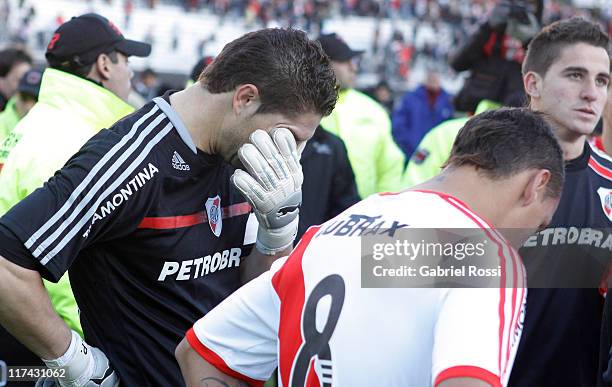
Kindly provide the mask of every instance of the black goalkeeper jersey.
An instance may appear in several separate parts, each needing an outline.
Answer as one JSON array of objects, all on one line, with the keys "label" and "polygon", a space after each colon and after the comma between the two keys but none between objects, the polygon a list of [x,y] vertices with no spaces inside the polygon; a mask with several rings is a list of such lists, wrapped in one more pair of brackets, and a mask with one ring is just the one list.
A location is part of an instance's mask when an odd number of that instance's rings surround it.
[{"label": "black goalkeeper jersey", "polygon": [[250,253],[257,224],[250,212],[251,208],[230,184],[231,167],[220,158],[197,150],[186,128],[170,105],[167,96],[157,99],[93,137],[43,186],[17,205],[0,220],[0,255],[24,267],[38,270],[44,278],[55,281],[68,269],[73,290],[79,306],[86,341],[104,351],[125,386],[181,386],[183,382],[173,351],[192,324],[240,286],[239,267],[242,258]]},{"label": "black goalkeeper jersey", "polygon": [[582,156],[566,163],[566,179],[559,206],[549,226],[527,240],[520,252],[527,270],[528,295],[523,331],[509,385],[516,387],[592,387],[596,385],[598,363],[599,339],[607,269],[612,253],[612,159],[586,144]]}]

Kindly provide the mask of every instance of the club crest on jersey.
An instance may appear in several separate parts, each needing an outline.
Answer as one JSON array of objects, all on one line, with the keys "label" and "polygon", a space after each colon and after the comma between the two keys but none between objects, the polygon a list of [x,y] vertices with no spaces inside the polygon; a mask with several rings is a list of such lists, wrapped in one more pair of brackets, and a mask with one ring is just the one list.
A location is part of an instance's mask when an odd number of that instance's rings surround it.
[{"label": "club crest on jersey", "polygon": [[604,212],[610,221],[612,221],[612,189],[608,189],[606,188],[600,187],[597,191],[600,197],[602,208]]},{"label": "club crest on jersey", "polygon": [[218,195],[212,198],[208,198],[205,204],[209,225],[211,229],[215,236],[219,237],[221,233],[222,227],[222,222],[221,199]]}]

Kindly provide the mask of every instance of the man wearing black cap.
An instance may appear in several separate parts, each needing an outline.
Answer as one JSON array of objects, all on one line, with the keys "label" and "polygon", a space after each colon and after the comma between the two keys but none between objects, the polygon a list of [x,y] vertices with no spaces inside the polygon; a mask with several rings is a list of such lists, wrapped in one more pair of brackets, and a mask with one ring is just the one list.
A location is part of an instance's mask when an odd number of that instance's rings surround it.
[{"label": "man wearing black cap", "polygon": [[47,47],[46,57],[50,67],[88,79],[109,90],[125,101],[130,91],[130,80],[133,74],[127,65],[127,57],[132,56],[145,57],[150,54],[151,46],[146,43],[125,39],[115,24],[100,15],[89,13],[72,19],[59,27],[52,37]]},{"label": "man wearing black cap", "polygon": [[97,14],[90,13],[73,18],[59,27],[53,35],[47,47],[46,57],[50,67],[43,74],[39,100],[27,117],[15,127],[13,140],[15,145],[6,159],[0,175],[0,216],[39,186],[67,161],[91,136],[134,110],[126,101],[131,89],[130,80],[133,74],[126,59],[132,55],[141,57],[149,55],[151,48],[148,44],[126,39],[112,22]]},{"label": "man wearing black cap", "polygon": [[374,193],[385,191],[395,191],[401,189],[401,178],[404,162],[404,156],[393,140],[391,132],[391,123],[388,115],[381,105],[366,95],[354,89],[357,67],[356,59],[363,52],[352,50],[336,33],[321,35],[318,39],[324,50],[331,60],[340,90],[338,101],[334,110],[330,116],[324,118],[321,123],[322,127],[341,138],[345,143],[354,173],[357,186],[360,197],[365,198]]},{"label": "man wearing black cap", "polygon": [[[5,150],[12,148],[4,158],[4,164],[0,173],[0,215],[4,214],[13,206],[43,184],[50,177],[92,136],[102,129],[108,127],[121,118],[133,112],[133,108],[125,102],[130,91],[132,73],[127,63],[128,56],[147,56],[152,48],[147,44],[125,39],[113,23],[98,14],[86,14],[71,19],[56,30],[48,45],[46,55],[49,66],[43,73],[38,102],[12,131]],[[56,311],[73,330],[82,335],[78,312],[67,274],[57,284],[44,281]],[[10,358],[3,358],[11,365],[19,365]]]}]

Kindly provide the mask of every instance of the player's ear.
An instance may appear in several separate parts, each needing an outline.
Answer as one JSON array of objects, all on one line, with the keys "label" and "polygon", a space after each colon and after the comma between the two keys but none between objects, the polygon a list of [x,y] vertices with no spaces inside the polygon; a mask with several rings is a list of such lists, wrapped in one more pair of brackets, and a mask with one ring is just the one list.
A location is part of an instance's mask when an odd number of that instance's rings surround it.
[{"label": "player's ear", "polygon": [[109,80],[112,76],[111,71],[112,71],[110,66],[111,58],[106,54],[99,54],[96,60],[93,64],[92,69],[89,75],[94,72],[101,81],[105,81]]},{"label": "player's ear", "polygon": [[236,115],[241,115],[250,116],[256,112],[260,105],[260,98],[258,89],[255,85],[251,84],[242,84],[237,87],[234,92],[232,100],[232,106],[233,110]]},{"label": "player's ear", "polygon": [[541,200],[545,197],[547,185],[550,181],[551,175],[550,171],[546,169],[539,169],[531,172],[527,181],[524,187],[522,197],[523,205],[528,206],[532,204]]},{"label": "player's ear", "polygon": [[530,71],[525,74],[523,78],[524,86],[525,91],[528,96],[532,98],[539,98],[541,93],[542,81],[542,77],[537,73],[533,71]]}]

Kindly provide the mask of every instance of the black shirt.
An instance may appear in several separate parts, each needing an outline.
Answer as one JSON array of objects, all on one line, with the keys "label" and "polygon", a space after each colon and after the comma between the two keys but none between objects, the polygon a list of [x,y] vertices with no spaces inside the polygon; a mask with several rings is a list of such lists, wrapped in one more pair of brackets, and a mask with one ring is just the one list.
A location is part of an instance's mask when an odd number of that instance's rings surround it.
[{"label": "black shirt", "polygon": [[300,211],[299,225],[296,240],[297,242],[310,226],[321,224],[339,214],[360,200],[357,190],[354,176],[344,143],[340,138],[319,126],[311,139],[307,142],[300,161],[303,169],[304,179],[302,190],[302,205]]},{"label": "black shirt", "polygon": [[612,252],[612,161],[605,155],[592,149],[587,143],[581,156],[566,163],[566,179],[559,206],[548,228],[531,237],[520,251],[526,265],[528,289],[526,314],[523,331],[509,385],[520,387],[552,386],[591,387],[596,385],[601,318],[604,299],[599,288]]},{"label": "black shirt", "polygon": [[86,341],[104,351],[125,386],[178,386],[184,384],[174,356],[174,349],[194,322],[239,287],[239,267],[241,258],[250,253],[245,234],[251,208],[231,185],[229,178],[234,169],[219,158],[197,150],[186,128],[170,105],[167,94],[121,120],[108,130],[103,130],[89,140],[56,175],[0,219],[0,255],[22,266],[37,269],[43,277],[56,282],[68,269],[74,293],[81,311],[81,319]]}]

